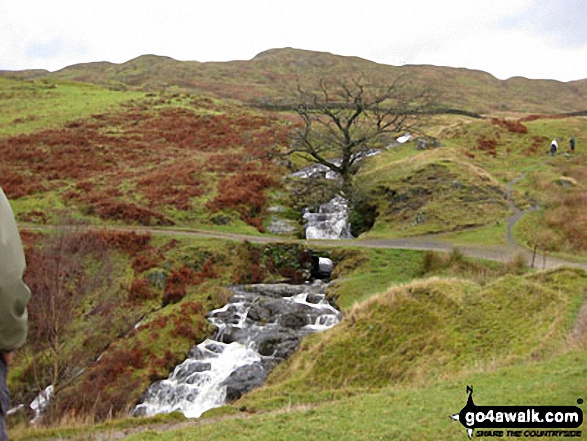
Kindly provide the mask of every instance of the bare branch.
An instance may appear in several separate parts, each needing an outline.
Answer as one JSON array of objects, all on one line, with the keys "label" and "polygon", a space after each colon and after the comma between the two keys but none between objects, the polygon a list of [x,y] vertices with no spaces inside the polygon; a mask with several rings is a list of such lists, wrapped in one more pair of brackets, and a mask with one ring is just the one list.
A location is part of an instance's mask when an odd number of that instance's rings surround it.
[{"label": "bare branch", "polygon": [[313,91],[299,84],[294,98],[296,102],[294,108],[301,121],[301,128],[295,131],[289,153],[298,152],[338,173],[349,188],[353,176],[360,169],[361,159],[370,150],[407,130],[416,130],[422,121],[423,114],[431,108],[433,95],[429,89],[415,89],[408,81],[407,77],[401,74],[388,83],[381,85],[371,85],[361,77],[337,82],[320,79]]}]

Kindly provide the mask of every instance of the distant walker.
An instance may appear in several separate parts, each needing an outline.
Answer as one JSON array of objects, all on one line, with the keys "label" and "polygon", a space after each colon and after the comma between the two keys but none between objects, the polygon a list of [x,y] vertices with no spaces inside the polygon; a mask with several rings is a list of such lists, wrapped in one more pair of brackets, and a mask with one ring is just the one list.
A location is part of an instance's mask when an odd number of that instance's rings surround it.
[{"label": "distant walker", "polygon": [[550,146],[550,153],[553,157],[556,153],[558,148],[558,144],[556,139],[553,139]]}]

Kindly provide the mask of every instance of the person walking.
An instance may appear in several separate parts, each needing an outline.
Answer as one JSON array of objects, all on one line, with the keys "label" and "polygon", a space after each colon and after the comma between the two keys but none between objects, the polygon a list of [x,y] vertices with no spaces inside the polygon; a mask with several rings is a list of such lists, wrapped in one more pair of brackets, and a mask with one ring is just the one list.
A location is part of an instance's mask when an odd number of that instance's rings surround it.
[{"label": "person walking", "polygon": [[576,141],[574,135],[570,140],[570,148],[571,152],[574,152],[575,148],[575,143]]},{"label": "person walking", "polygon": [[8,441],[5,418],[10,406],[9,395],[6,379],[8,368],[12,361],[15,350],[24,344],[27,336],[28,326],[28,315],[26,306],[31,296],[30,291],[22,279],[26,264],[21,240],[11,207],[2,189],[0,187],[0,441]]},{"label": "person walking", "polygon": [[550,153],[553,157],[555,155],[558,148],[558,143],[556,139],[553,139],[550,146]]}]

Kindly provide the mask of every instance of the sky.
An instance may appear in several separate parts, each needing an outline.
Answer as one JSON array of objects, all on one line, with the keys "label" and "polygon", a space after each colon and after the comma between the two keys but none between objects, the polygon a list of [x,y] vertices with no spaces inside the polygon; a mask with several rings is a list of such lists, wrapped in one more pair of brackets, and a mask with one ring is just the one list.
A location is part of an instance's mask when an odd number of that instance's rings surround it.
[{"label": "sky", "polygon": [[0,0],[0,70],[45,69],[54,71],[73,64],[96,61],[124,62],[144,54],[165,55],[179,60],[212,61],[248,60],[266,49],[286,47],[329,52],[340,55],[355,56],[390,65],[427,64],[484,70],[501,79],[517,76],[567,81],[587,78],[587,0],[294,0],[290,1],[268,0]]}]

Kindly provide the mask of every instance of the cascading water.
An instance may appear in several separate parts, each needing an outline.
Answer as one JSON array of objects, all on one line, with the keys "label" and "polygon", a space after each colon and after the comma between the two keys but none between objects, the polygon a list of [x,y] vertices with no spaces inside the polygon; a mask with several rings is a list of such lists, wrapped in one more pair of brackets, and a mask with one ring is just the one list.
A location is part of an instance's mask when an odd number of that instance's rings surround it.
[{"label": "cascading water", "polygon": [[[340,195],[338,195],[326,203],[321,205],[314,211],[308,208],[304,210],[303,217],[306,221],[305,230],[306,239],[352,239],[351,226],[348,220],[348,201]],[[322,177],[331,180],[339,179],[340,175],[323,164],[314,164],[297,171],[291,176],[304,179]],[[355,153],[351,161],[356,162],[377,155],[383,151],[375,148]],[[407,133],[397,138],[394,142],[389,144],[387,148],[391,148],[405,143],[412,139],[411,135]],[[342,163],[341,159],[335,159],[331,163],[339,167]]]},{"label": "cascading water", "polygon": [[305,231],[306,239],[343,239],[352,238],[350,224],[348,220],[348,202],[341,196],[337,196],[325,204],[320,205],[317,211],[312,211],[306,208],[302,217],[306,220]]},{"label": "cascading water", "polygon": [[237,399],[244,393],[262,384],[271,369],[294,352],[304,335],[329,329],[340,321],[342,314],[328,302],[324,293],[325,286],[320,280],[312,284],[298,285],[275,284],[271,285],[254,285],[231,287],[234,295],[227,305],[210,313],[209,319],[218,329],[213,339],[208,339],[191,350],[187,359],[175,369],[168,379],[155,383],[148,389],[143,403],[135,407],[134,414],[150,416],[161,413],[180,411],[187,417],[197,418],[205,411],[222,405],[228,400]]}]

